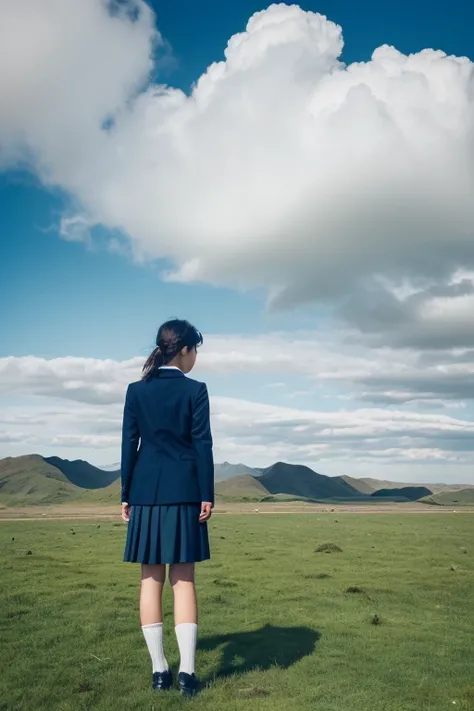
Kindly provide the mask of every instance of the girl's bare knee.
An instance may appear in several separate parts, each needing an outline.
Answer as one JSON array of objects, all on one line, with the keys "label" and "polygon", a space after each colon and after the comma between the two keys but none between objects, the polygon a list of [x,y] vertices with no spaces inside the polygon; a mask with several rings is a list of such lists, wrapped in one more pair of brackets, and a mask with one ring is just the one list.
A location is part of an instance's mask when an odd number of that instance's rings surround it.
[{"label": "girl's bare knee", "polygon": [[142,581],[153,580],[158,583],[164,583],[166,579],[166,569],[164,565],[152,565],[142,564],[141,569],[141,577]]},{"label": "girl's bare knee", "polygon": [[169,580],[171,585],[174,586],[181,582],[194,583],[195,575],[195,567],[193,563],[184,563],[180,564],[175,564],[170,566],[169,573]]}]

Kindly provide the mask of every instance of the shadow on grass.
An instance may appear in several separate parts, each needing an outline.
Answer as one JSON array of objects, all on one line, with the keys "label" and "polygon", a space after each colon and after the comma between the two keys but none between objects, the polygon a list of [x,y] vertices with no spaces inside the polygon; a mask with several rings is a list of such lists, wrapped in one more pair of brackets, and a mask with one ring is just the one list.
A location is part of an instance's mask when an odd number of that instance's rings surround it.
[{"label": "shadow on grass", "polygon": [[222,655],[219,668],[210,676],[214,678],[225,677],[235,674],[242,674],[256,669],[266,670],[273,666],[287,669],[304,657],[312,654],[321,635],[317,631],[304,627],[278,627],[267,625],[257,630],[226,635],[222,635],[205,638],[200,641],[199,648],[205,651],[211,651],[218,647],[222,647]]}]

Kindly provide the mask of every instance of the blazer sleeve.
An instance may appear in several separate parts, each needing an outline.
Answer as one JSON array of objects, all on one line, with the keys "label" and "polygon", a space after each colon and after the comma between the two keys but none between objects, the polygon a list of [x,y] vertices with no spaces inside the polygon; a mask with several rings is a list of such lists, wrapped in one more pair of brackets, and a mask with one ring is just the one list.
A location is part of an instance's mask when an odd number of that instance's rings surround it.
[{"label": "blazer sleeve", "polygon": [[213,445],[210,423],[210,409],[208,392],[205,384],[201,384],[200,388],[195,396],[193,404],[192,421],[192,441],[196,454],[197,472],[201,501],[214,504],[214,466],[212,449]]},{"label": "blazer sleeve", "polygon": [[129,385],[126,395],[123,416],[122,436],[121,459],[121,482],[122,486],[121,493],[121,498],[122,502],[129,502],[130,487],[133,472],[137,458],[140,438],[135,408],[133,393]]}]

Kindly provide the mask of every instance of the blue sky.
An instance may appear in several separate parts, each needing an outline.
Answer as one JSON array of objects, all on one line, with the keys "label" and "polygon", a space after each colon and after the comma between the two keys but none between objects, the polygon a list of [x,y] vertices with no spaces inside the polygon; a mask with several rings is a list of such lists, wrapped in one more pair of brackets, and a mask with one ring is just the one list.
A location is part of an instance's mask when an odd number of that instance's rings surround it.
[{"label": "blue sky", "polygon": [[[188,159],[191,169],[197,157],[216,172],[196,183],[196,190],[209,178],[209,186],[198,203],[184,197],[163,219],[160,210],[150,220],[138,194],[135,205],[112,204],[112,188],[106,179],[93,185],[97,165],[82,165],[75,175],[74,161],[65,167],[64,152],[86,137],[86,121],[76,127],[73,119],[69,145],[60,130],[55,148],[54,132],[35,135],[26,117],[24,133],[29,139],[13,137],[18,114],[3,138],[6,158],[0,160],[1,277],[0,358],[11,359],[3,368],[0,455],[27,453],[34,446],[46,454],[82,456],[104,463],[116,459],[116,424],[111,425],[107,440],[94,440],[79,414],[70,429],[58,435],[43,413],[52,413],[59,406],[108,407],[93,395],[81,394],[68,399],[67,393],[75,392],[77,378],[42,373],[54,367],[64,370],[63,358],[111,360],[117,364],[144,357],[152,345],[157,324],[174,314],[191,319],[208,337],[198,375],[208,380],[216,401],[216,428],[222,444],[217,449],[223,458],[239,458],[239,451],[250,465],[286,457],[280,432],[270,430],[257,441],[241,429],[250,426],[258,429],[259,415],[252,426],[244,402],[262,407],[262,433],[272,420],[289,420],[288,456],[331,473],[379,473],[407,479],[466,478],[471,446],[443,442],[447,428],[462,432],[463,442],[472,442],[469,373],[466,373],[465,396],[457,372],[447,384],[439,375],[454,367],[452,345],[463,349],[463,359],[469,361],[470,338],[434,345],[446,329],[444,320],[449,316],[449,330],[458,324],[464,334],[465,298],[470,298],[472,226],[468,212],[460,230],[459,244],[448,264],[442,239],[457,245],[457,234],[433,234],[434,249],[439,249],[440,259],[420,267],[424,247],[386,261],[373,254],[379,253],[378,242],[363,242],[373,225],[352,234],[353,222],[346,225],[337,256],[330,254],[340,235],[325,226],[323,210],[306,215],[306,206],[318,200],[318,177],[304,185],[304,176],[291,177],[292,154],[305,134],[297,112],[322,83],[315,69],[320,54],[312,56],[307,42],[305,12],[321,13],[343,27],[345,64],[370,61],[372,52],[382,45],[392,45],[407,56],[425,49],[440,49],[457,57],[474,57],[471,30],[474,10],[467,2],[401,2],[395,4],[348,0],[300,3],[301,12],[294,18],[282,16],[291,37],[292,26],[300,33],[290,41],[280,36],[276,50],[269,44],[264,59],[258,59],[215,100],[213,113],[186,136],[187,146],[196,141]],[[149,2],[156,15],[153,20],[166,43],[156,53],[150,81],[189,92],[212,63],[224,60],[224,47],[235,33],[244,32],[250,16],[268,6],[244,0],[224,2]],[[336,186],[360,170],[358,150],[366,156],[386,151],[387,160],[374,168],[371,185],[394,176],[384,172],[389,156],[400,154],[395,133],[369,146],[371,129],[359,140],[359,120],[371,125],[375,134],[380,116],[373,108],[348,98],[333,126],[342,126],[340,135],[324,133],[331,124],[315,127],[313,135],[329,138],[342,172],[334,177]],[[244,193],[238,203],[235,194],[249,178],[239,178],[237,170],[247,166],[251,177],[252,140],[256,149],[255,160],[271,162],[294,130],[281,161],[288,160],[288,184],[279,178],[274,193],[289,199],[279,219],[285,225],[284,237],[275,237],[261,215],[248,207]],[[413,137],[435,133],[436,112],[424,98],[418,109],[402,77],[387,96],[386,115],[398,121],[407,104],[411,118],[402,124],[413,128]],[[166,144],[155,147],[157,201],[165,206],[176,179],[176,193],[180,190],[180,163],[169,163]],[[241,98],[261,117],[262,142],[237,117],[228,138],[222,116],[235,116],[244,104],[231,104]],[[423,192],[449,191],[449,182],[421,190],[415,224],[400,217],[406,232],[420,224],[420,234],[442,223],[446,213],[425,220]],[[315,434],[309,427],[308,442],[298,434],[298,413],[342,413],[336,426],[331,420]],[[367,430],[356,435],[359,438],[351,461],[350,446],[336,451],[330,433],[368,418]],[[120,189],[126,203],[134,185],[134,169],[148,179],[151,169],[146,160],[139,167],[134,155],[114,189]],[[64,217],[88,214],[89,230],[73,240],[60,233]],[[186,266],[186,253],[191,261],[204,254],[197,279],[164,280],[163,273]],[[40,108],[37,125],[64,126],[61,97],[52,94],[57,109]],[[220,205],[229,207],[207,225],[208,233],[197,218],[213,191]],[[384,420],[406,414],[412,428],[382,442]],[[152,30],[143,25],[143,37],[135,40],[130,26],[130,52],[136,52],[138,77],[140,62],[146,61],[146,33]],[[425,64],[430,90],[438,101],[444,66]],[[215,146],[207,133],[221,137],[231,173],[210,152]],[[103,31],[103,48],[111,43],[113,27],[103,16],[96,41],[100,58],[100,33]],[[459,96],[470,96],[461,76],[452,96],[445,96],[445,104],[457,105]],[[265,96],[266,86],[281,92],[282,117]],[[423,165],[444,165],[436,147],[416,161]],[[89,77],[73,73],[63,81],[84,82],[84,96],[94,98]],[[119,409],[125,374],[111,377],[117,394],[110,407]],[[227,423],[226,408],[241,407],[245,424]],[[80,388],[99,388],[84,362]],[[104,70],[105,84],[121,87],[119,69]],[[265,143],[265,125],[271,134],[274,119],[278,124],[274,152]],[[47,424],[27,426],[20,420],[26,409]],[[50,17],[52,32],[68,35],[61,17]],[[31,48],[31,71],[37,85],[41,86],[40,67]],[[269,26],[248,35],[253,53]],[[446,175],[454,175],[466,186],[471,175],[461,177],[458,165],[447,166]],[[321,163],[325,145],[315,147],[314,139],[302,156],[315,149]],[[260,203],[271,207],[283,201],[263,194]],[[436,289],[445,289],[451,301],[440,305]],[[390,255],[397,236],[379,252]],[[241,161],[231,153],[242,139]],[[126,101],[135,101],[136,93],[119,100],[123,112]],[[284,289],[271,307],[269,300],[277,289]],[[459,103],[459,117],[473,110]],[[369,194],[367,206],[384,202]],[[333,216],[347,207],[342,203],[330,211]],[[466,137],[453,133],[452,140],[462,144]],[[248,245],[239,252],[235,247],[240,238]],[[23,77],[19,74],[16,86],[21,97]],[[381,58],[381,68],[398,58]],[[412,76],[425,70],[422,65],[412,68]],[[419,416],[425,417],[421,433],[417,427]],[[137,140],[149,129],[134,130]],[[375,421],[377,453],[372,448]],[[138,374],[138,360],[128,372]],[[460,244],[469,235],[469,249]],[[207,243],[212,233],[216,248]]]},{"label": "blue sky", "polygon": [[[29,174],[9,170],[0,177],[0,214],[3,235],[0,270],[2,290],[12,306],[1,313],[1,355],[38,355],[52,357],[68,355],[127,358],[148,347],[152,342],[155,324],[173,314],[187,314],[205,332],[258,332],[304,325],[304,321],[296,314],[270,317],[266,314],[264,293],[243,295],[228,289],[215,290],[206,286],[184,288],[162,283],[159,278],[160,265],[137,265],[122,255],[112,253],[99,243],[92,249],[60,239],[56,228],[67,199],[59,190],[47,191]],[[363,0],[357,4],[344,0],[299,3],[303,9],[325,14],[343,27],[345,38],[344,60],[349,63],[368,60],[374,48],[383,44],[392,44],[406,54],[428,47],[440,48],[449,54],[474,56],[471,28],[474,21],[474,8],[468,3],[458,0],[451,3],[449,13],[442,2],[409,2],[405,0],[394,4]],[[151,2],[160,30],[171,47],[172,59],[164,71],[156,73],[157,79],[187,91],[212,62],[220,60],[229,37],[243,30],[252,13],[266,8],[265,4],[243,0],[225,2],[198,2],[178,0],[174,2]]]}]

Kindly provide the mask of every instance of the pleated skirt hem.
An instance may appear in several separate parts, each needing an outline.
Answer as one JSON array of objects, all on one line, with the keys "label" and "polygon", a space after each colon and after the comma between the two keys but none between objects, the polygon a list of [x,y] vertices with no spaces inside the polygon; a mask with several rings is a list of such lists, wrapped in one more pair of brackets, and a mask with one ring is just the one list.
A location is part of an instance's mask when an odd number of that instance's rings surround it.
[{"label": "pleated skirt hem", "polygon": [[199,523],[199,517],[201,508],[199,504],[182,504],[163,506],[132,506],[130,520],[128,524],[127,536],[124,555],[124,562],[137,563],[152,565],[161,564],[197,563],[210,559],[210,550],[207,523]]}]

